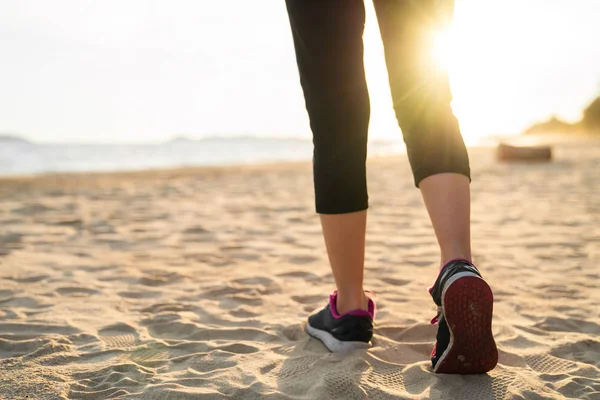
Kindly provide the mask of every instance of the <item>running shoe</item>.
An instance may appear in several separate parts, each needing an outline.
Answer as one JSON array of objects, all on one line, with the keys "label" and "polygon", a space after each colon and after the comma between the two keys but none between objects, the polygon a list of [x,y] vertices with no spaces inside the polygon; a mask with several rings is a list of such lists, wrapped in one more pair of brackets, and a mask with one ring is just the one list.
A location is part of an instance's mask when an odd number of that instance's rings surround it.
[{"label": "running shoe", "polygon": [[375,313],[375,303],[372,298],[369,298],[368,307],[368,311],[362,310],[354,310],[342,315],[338,314],[336,305],[337,295],[337,290],[330,294],[328,304],[323,308],[314,312],[308,319],[308,323],[306,327],[307,332],[312,336],[322,341],[327,348],[332,352],[346,352],[357,349],[363,349],[371,347],[370,342],[373,335],[373,324]]},{"label": "running shoe", "polygon": [[477,269],[470,261],[459,259],[448,262],[442,269],[433,286],[428,290],[438,308],[438,314],[430,323],[438,325],[437,339],[431,355],[432,366],[435,373],[467,374],[479,374],[488,372],[496,366],[498,358],[498,353],[492,332],[493,295],[490,287],[483,279]]}]

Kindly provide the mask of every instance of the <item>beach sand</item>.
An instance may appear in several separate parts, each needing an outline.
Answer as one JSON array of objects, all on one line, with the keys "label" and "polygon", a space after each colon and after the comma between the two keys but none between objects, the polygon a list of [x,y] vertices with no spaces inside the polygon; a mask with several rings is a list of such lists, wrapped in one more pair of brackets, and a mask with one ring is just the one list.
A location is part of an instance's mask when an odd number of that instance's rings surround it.
[{"label": "beach sand", "polygon": [[474,259],[496,295],[493,328],[500,352],[499,364],[490,374],[474,376],[433,375],[429,358],[437,327],[428,323],[437,311],[426,290],[436,277],[439,255],[433,232],[405,156],[369,160],[370,205],[365,286],[377,293],[378,312],[372,348],[343,355],[333,354],[303,331],[307,314],[324,305],[334,286],[314,208],[310,163],[123,173],[51,175],[0,179],[0,399],[375,399],[420,398],[443,399],[600,399],[600,146],[595,142],[584,145],[565,145],[555,149],[555,160],[549,164],[497,164],[492,149],[470,149],[473,173],[472,228]]}]

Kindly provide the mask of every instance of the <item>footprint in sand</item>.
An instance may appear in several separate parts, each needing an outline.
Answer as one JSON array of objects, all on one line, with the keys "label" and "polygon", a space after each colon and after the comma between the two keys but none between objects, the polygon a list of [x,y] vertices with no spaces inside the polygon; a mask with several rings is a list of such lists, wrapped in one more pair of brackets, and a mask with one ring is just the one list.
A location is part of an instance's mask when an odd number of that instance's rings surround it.
[{"label": "footprint in sand", "polygon": [[104,343],[106,348],[111,349],[125,349],[135,347],[139,342],[139,336],[135,328],[124,323],[117,323],[105,327],[99,330],[98,334],[100,338]]},{"label": "footprint in sand", "polygon": [[[366,385],[363,388],[363,382],[359,380],[359,374],[355,373],[349,375],[347,371],[334,370],[325,373],[323,379],[325,392],[328,394],[327,398],[333,399],[337,398],[340,399],[377,398],[384,394],[381,390],[374,389]],[[315,379],[316,375],[313,375],[313,379]],[[365,394],[364,397],[360,395]]]},{"label": "footprint in sand", "polygon": [[172,357],[185,354],[186,353],[171,350],[169,347],[159,343],[152,343],[145,347],[139,347],[132,351],[129,356],[132,361],[146,367],[155,368],[161,365],[167,361]]},{"label": "footprint in sand", "polygon": [[402,368],[397,365],[373,359],[369,361],[371,365],[371,369],[367,375],[361,379],[361,383],[366,383],[368,387],[378,389],[382,387],[388,388],[396,392],[400,393],[406,390],[404,382],[404,378],[402,372]]},{"label": "footprint in sand", "polygon": [[538,355],[526,356],[525,360],[528,366],[535,371],[540,373],[555,374],[565,374],[577,369],[579,368],[574,362],[559,358],[544,354]]},{"label": "footprint in sand", "polygon": [[321,358],[321,354],[309,354],[299,357],[289,358],[284,362],[279,370],[276,374],[277,380],[284,381],[281,383],[296,382],[300,379],[304,379],[306,375]]},{"label": "footprint in sand", "polygon": [[515,382],[516,376],[515,374],[505,369],[495,368],[497,369],[489,373],[492,377],[491,391],[495,399],[504,399],[509,389],[513,384]]}]

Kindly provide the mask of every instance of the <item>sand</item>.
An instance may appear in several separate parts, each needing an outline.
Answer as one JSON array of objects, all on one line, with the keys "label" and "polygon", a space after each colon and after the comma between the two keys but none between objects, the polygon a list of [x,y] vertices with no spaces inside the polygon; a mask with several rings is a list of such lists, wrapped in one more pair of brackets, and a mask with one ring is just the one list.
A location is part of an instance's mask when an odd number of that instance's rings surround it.
[{"label": "sand", "polygon": [[438,248],[419,193],[414,187],[405,157],[369,160],[370,208],[366,268],[366,287],[377,292],[378,312],[372,348],[343,355],[329,353],[322,344],[304,333],[306,314],[324,305],[334,285],[324,252],[318,219],[313,210],[311,167],[309,163],[223,168],[199,168],[131,173],[45,175],[0,180],[0,398],[5,399],[421,399],[600,399],[600,143],[592,142],[582,145],[561,145],[552,164],[497,164],[490,149],[472,149],[473,233],[474,258],[495,292],[494,332],[501,356],[498,367],[485,376],[433,375],[428,361],[437,328],[428,323],[437,310],[425,290],[437,276]]}]

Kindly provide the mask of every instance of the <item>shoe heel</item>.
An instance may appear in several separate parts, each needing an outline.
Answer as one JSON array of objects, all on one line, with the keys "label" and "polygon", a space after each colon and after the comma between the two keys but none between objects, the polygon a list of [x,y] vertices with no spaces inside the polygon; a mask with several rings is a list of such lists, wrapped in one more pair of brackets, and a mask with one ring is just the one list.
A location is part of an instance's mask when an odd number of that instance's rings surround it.
[{"label": "shoe heel", "polygon": [[442,306],[451,337],[448,347],[436,365],[434,372],[440,373],[473,374],[485,373],[491,370],[497,365],[498,353],[492,332],[493,296],[490,286],[482,279],[474,276],[464,276],[449,284],[442,296]]}]

